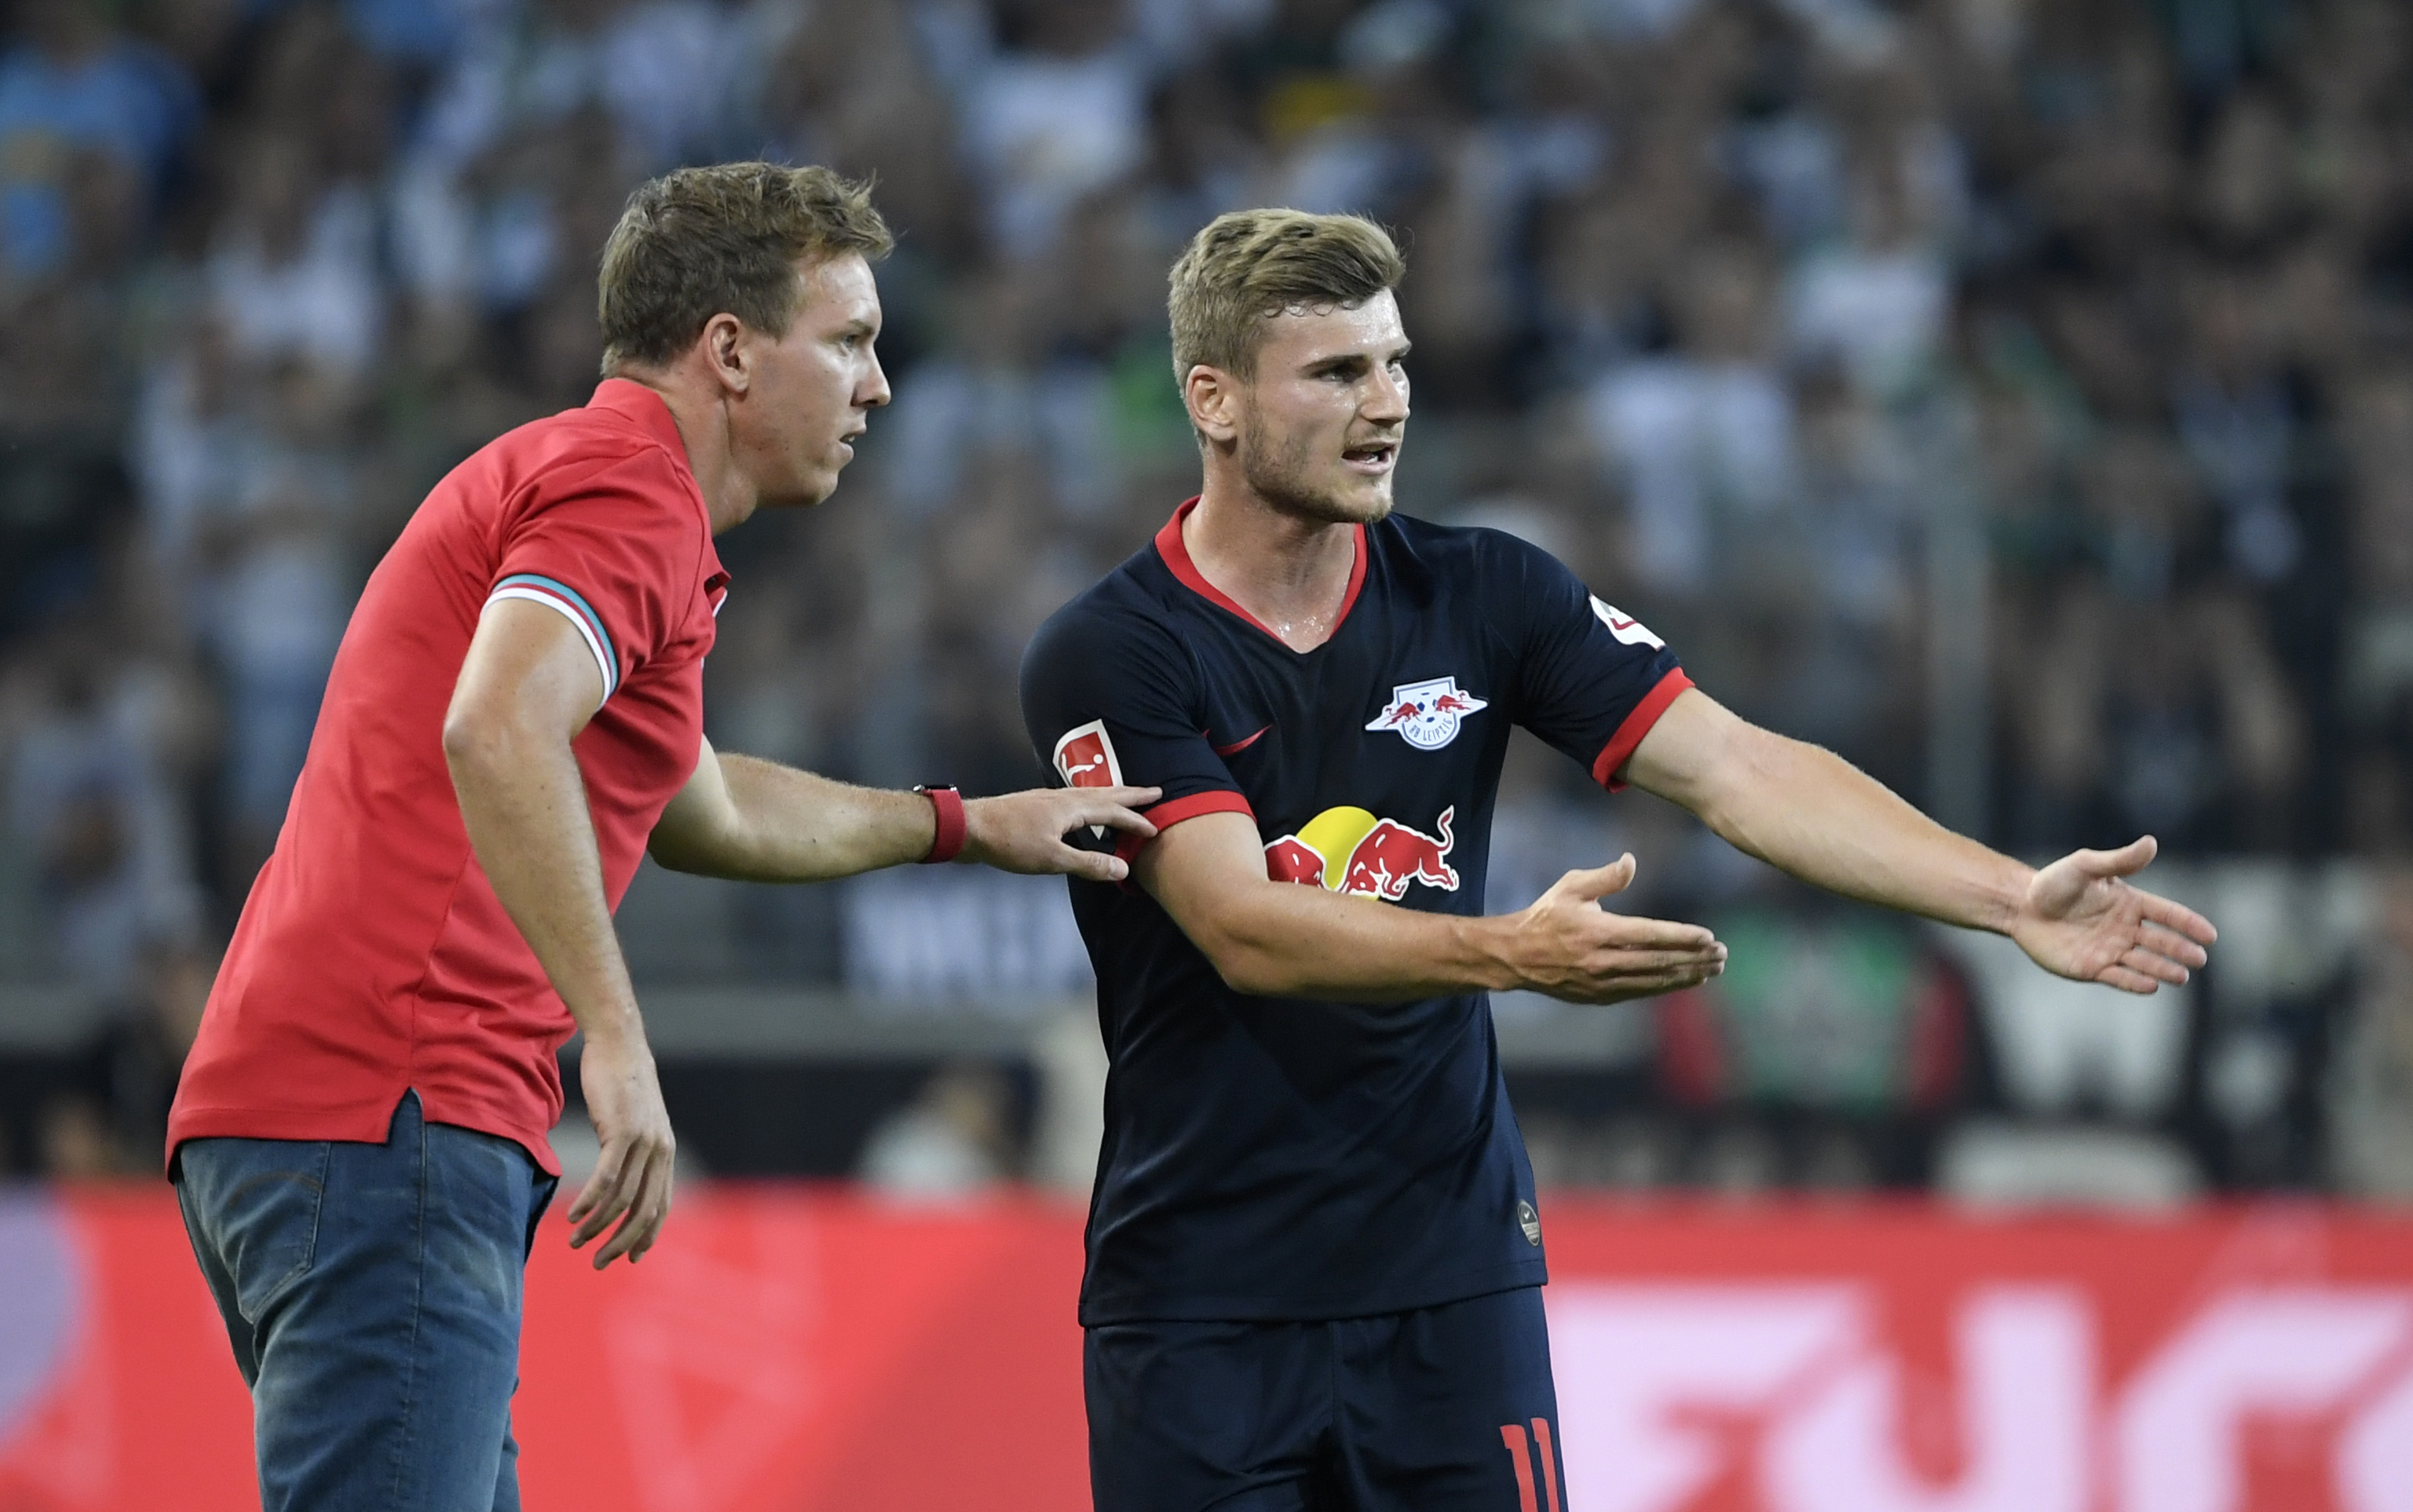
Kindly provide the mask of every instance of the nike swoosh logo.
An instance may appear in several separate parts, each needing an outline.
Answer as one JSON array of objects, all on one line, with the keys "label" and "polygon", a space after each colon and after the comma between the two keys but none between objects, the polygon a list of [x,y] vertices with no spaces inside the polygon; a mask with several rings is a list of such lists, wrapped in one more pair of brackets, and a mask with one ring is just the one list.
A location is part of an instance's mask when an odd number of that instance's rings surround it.
[{"label": "nike swoosh logo", "polygon": [[1256,732],[1241,740],[1230,744],[1212,747],[1219,757],[1235,755],[1253,744],[1271,729],[1272,726],[1269,724]]}]

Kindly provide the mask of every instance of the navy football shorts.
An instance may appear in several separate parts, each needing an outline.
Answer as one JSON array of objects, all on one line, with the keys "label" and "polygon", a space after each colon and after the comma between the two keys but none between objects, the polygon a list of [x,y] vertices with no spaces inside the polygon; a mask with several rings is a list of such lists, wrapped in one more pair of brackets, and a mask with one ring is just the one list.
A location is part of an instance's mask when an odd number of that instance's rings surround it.
[{"label": "navy football shorts", "polygon": [[1565,1501],[1544,1310],[1539,1289],[1527,1287],[1400,1314],[1321,1323],[1134,1322],[1088,1329],[1085,1365],[1094,1507],[1105,1512],[1564,1512]]}]

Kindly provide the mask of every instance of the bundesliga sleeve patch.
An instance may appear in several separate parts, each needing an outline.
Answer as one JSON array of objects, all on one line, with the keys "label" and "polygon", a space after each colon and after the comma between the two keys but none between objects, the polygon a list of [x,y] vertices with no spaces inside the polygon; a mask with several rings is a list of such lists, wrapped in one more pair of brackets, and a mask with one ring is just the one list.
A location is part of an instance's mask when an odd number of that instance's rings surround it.
[{"label": "bundesliga sleeve patch", "polygon": [[1102,720],[1095,720],[1069,730],[1056,742],[1052,759],[1054,768],[1069,787],[1106,787],[1123,785],[1120,764]]},{"label": "bundesliga sleeve patch", "polygon": [[[1052,764],[1068,787],[1107,787],[1123,785],[1119,761],[1101,718],[1071,729],[1058,739],[1053,750]],[[1102,824],[1089,827],[1093,835],[1103,839],[1107,830]]]},{"label": "bundesliga sleeve patch", "polygon": [[1647,646],[1656,650],[1665,650],[1665,642],[1636,619],[1606,602],[1595,595],[1589,599],[1592,612],[1620,642],[1629,645]]}]

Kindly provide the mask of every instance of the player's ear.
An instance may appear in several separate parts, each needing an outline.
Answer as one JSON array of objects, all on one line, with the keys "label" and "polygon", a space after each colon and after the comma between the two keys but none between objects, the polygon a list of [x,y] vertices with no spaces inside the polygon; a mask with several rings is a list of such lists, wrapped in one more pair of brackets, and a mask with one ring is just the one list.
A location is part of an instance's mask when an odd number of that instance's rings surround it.
[{"label": "player's ear", "polygon": [[1226,444],[1236,438],[1241,397],[1237,381],[1226,372],[1207,364],[1193,365],[1183,382],[1183,395],[1193,427],[1212,443]]}]

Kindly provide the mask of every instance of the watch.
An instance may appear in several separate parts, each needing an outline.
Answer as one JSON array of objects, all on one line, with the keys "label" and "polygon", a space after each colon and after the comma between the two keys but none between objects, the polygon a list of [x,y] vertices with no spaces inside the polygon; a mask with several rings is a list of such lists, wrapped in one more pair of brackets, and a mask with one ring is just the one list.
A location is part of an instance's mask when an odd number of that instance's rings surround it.
[{"label": "watch", "polygon": [[935,809],[936,825],[932,847],[921,859],[925,865],[951,861],[962,851],[967,836],[967,824],[964,801],[957,788],[951,785],[919,785],[912,790],[929,799]]}]

